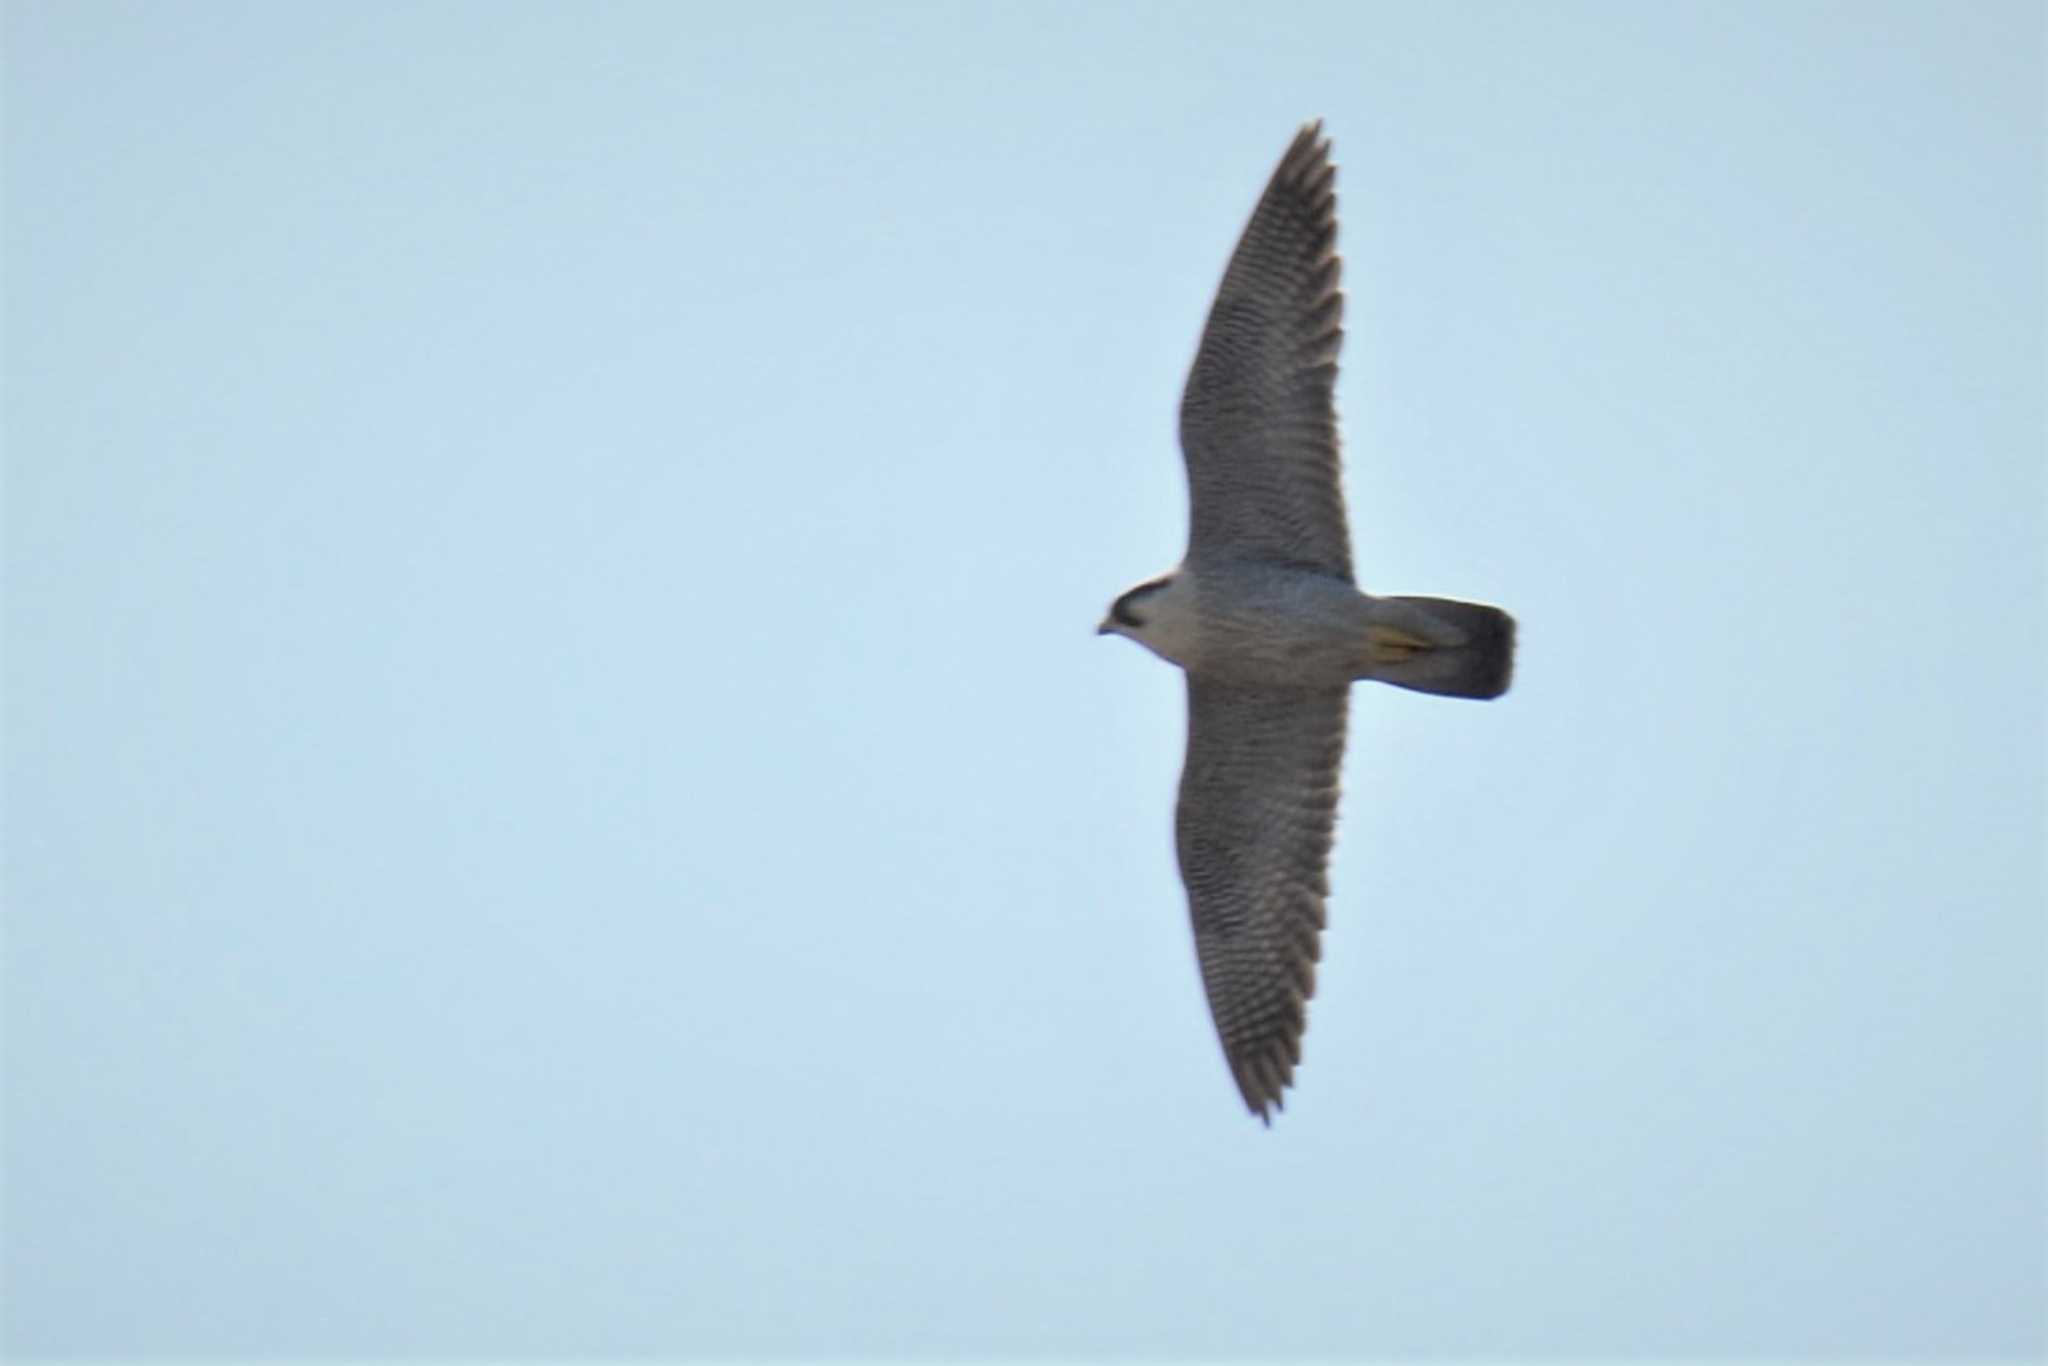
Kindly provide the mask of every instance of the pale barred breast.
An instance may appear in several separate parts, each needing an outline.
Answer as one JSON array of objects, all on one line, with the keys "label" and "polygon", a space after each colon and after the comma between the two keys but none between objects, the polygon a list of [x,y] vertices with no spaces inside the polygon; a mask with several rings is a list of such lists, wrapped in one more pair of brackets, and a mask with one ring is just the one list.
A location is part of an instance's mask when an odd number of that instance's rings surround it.
[{"label": "pale barred breast", "polygon": [[1272,565],[1244,565],[1187,572],[1196,625],[1188,668],[1209,677],[1288,688],[1317,688],[1345,684],[1358,675],[1370,612],[1369,601],[1348,583],[1319,573]]}]

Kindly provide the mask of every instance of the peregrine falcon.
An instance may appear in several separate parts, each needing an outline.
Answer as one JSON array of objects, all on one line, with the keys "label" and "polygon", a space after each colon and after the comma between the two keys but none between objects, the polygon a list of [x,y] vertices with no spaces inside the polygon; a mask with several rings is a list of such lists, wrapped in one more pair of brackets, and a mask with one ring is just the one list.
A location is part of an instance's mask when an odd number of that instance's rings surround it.
[{"label": "peregrine falcon", "polygon": [[1183,392],[1178,429],[1190,488],[1191,528],[1179,567],[1118,596],[1097,632],[1126,636],[1186,671],[1189,736],[1176,813],[1176,845],[1204,987],[1229,1069],[1248,1108],[1269,1125],[1299,1062],[1328,892],[1327,880],[1350,683],[1366,678],[1441,696],[1491,699],[1507,691],[1512,671],[1515,621],[1496,607],[1428,597],[1365,595],[1354,584],[1332,396],[1342,335],[1333,166],[1319,120],[1300,129],[1275,170],[1225,270]]}]

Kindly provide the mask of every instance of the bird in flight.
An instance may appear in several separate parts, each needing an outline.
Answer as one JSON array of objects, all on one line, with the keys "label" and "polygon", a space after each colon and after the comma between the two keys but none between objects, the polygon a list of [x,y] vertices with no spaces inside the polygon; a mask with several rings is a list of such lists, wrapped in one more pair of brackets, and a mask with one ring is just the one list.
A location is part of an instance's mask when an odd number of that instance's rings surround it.
[{"label": "bird in flight", "polygon": [[1276,168],[1225,270],[1183,392],[1178,429],[1190,488],[1191,528],[1180,566],[1117,597],[1097,632],[1125,636],[1185,670],[1188,694],[1187,750],[1176,812],[1176,845],[1204,987],[1229,1069],[1248,1108],[1269,1125],[1298,1066],[1328,893],[1327,875],[1351,682],[1365,678],[1442,696],[1491,699],[1507,691],[1512,671],[1515,621],[1499,608],[1438,598],[1368,596],[1355,586],[1343,495],[1333,394],[1342,335],[1333,166],[1319,120],[1300,129]]}]

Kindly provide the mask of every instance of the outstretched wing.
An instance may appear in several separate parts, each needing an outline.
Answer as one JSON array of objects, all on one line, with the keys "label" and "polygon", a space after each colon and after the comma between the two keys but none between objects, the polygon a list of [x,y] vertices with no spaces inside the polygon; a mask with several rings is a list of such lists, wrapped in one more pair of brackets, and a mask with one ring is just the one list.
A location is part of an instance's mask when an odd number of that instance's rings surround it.
[{"label": "outstretched wing", "polygon": [[1294,564],[1351,579],[1350,542],[1341,488],[1339,449],[1333,398],[1342,333],[1333,167],[1319,121],[1299,131],[1260,199],[1219,287],[1181,402],[1180,435],[1191,490],[1190,564],[1253,560]]},{"label": "outstretched wing", "polygon": [[1189,902],[1202,978],[1227,1061],[1248,1107],[1269,1123],[1268,1105],[1278,1108],[1298,1062],[1328,893],[1327,873],[1346,724],[1348,688],[1283,691],[1216,682],[1189,674],[1188,748],[1177,807],[1177,851]]}]

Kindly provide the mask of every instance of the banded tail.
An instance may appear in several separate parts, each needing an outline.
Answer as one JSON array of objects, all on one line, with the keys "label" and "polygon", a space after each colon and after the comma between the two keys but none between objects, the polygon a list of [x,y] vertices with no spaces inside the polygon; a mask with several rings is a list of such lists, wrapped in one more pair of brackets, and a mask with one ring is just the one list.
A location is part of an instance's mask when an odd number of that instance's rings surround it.
[{"label": "banded tail", "polygon": [[1367,629],[1369,666],[1362,676],[1424,693],[1484,700],[1506,693],[1512,678],[1516,626],[1510,614],[1491,606],[1430,597],[1403,596],[1374,599],[1377,620]]}]

